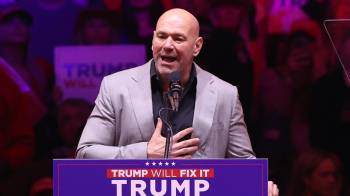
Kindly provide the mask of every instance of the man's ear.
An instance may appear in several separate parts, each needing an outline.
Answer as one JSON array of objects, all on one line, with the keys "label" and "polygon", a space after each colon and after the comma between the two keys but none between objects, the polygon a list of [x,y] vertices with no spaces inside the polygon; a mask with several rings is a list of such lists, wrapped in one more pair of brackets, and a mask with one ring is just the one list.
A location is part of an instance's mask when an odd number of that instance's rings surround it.
[{"label": "man's ear", "polygon": [[153,44],[156,32],[157,31],[153,31],[153,35],[152,40],[151,50],[153,51]]},{"label": "man's ear", "polygon": [[201,37],[199,37],[195,40],[193,56],[195,56],[195,57],[199,55],[197,54],[199,54],[203,44],[203,38]]}]

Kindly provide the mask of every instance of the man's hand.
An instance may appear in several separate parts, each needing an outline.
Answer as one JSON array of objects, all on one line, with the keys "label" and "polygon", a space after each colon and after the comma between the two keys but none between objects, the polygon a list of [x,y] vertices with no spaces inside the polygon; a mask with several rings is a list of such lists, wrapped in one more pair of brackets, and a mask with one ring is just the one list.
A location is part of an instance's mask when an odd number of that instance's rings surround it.
[{"label": "man's hand", "polygon": [[279,194],[279,190],[276,184],[273,183],[273,181],[268,181],[268,196],[278,196]]},{"label": "man's hand", "polygon": [[188,159],[186,158],[191,158],[192,154],[196,152],[198,150],[198,146],[200,142],[201,141],[197,138],[193,138],[179,142],[178,141],[193,131],[193,130],[192,126],[191,128],[187,128],[179,132],[173,136],[173,143],[171,153],[171,157],[176,158],[183,158]]},{"label": "man's hand", "polygon": [[[199,140],[198,138],[191,138],[191,139],[179,142],[178,141],[185,136],[193,131],[193,128],[188,128],[179,132],[173,136],[173,143],[170,156],[172,157],[170,158],[191,158],[192,154],[196,152],[198,150]],[[164,153],[166,138],[164,138],[161,134],[162,126],[162,122],[160,118],[158,118],[158,121],[154,132],[147,146],[147,157],[150,158],[162,158],[164,157]]]}]

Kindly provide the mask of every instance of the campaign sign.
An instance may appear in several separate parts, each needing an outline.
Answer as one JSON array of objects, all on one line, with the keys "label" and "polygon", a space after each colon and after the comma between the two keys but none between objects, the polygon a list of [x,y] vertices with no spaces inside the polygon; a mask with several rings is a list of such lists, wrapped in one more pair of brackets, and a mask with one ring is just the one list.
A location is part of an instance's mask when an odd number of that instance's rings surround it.
[{"label": "campaign sign", "polygon": [[180,160],[165,159],[163,160],[54,160],[54,196],[74,196],[78,195],[91,196],[120,196],[124,195],[131,196],[160,195],[173,196],[177,195],[192,196],[213,196],[226,195],[249,196],[267,196],[267,159],[202,159]]},{"label": "campaign sign", "polygon": [[144,64],[146,60],[145,45],[115,45],[111,46],[73,46],[55,47],[55,71],[56,83],[63,94],[63,99],[70,98],[82,98],[93,103],[97,96],[101,82],[104,76],[126,69],[138,66]]}]

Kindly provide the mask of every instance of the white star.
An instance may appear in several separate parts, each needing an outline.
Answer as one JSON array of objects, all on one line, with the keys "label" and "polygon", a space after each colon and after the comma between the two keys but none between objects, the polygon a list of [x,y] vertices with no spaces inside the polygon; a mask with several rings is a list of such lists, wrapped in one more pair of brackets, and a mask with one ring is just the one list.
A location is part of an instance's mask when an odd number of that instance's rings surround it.
[{"label": "white star", "polygon": [[171,164],[172,166],[176,166],[174,165],[177,163],[173,162]]},{"label": "white star", "polygon": [[167,162],[165,162],[165,165],[168,166],[170,164]]},{"label": "white star", "polygon": [[157,164],[154,162],[152,162],[152,165],[155,166]]},{"label": "white star", "polygon": [[164,164],[161,162],[159,162],[158,165],[161,166]]},{"label": "white star", "polygon": [[147,162],[145,164],[146,166],[150,166],[148,165],[151,163]]}]

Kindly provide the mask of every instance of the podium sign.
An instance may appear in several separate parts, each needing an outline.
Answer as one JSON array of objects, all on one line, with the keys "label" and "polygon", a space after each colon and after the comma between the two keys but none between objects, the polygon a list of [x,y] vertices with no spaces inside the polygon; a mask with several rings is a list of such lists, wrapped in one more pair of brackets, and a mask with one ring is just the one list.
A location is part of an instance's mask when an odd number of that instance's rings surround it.
[{"label": "podium sign", "polygon": [[74,196],[78,195],[91,196],[102,196],[141,195],[167,195],[171,196],[180,195],[208,196],[217,195],[258,196],[267,196],[267,159],[205,159],[177,160],[168,159],[160,160],[151,160],[54,160],[54,196]]}]

